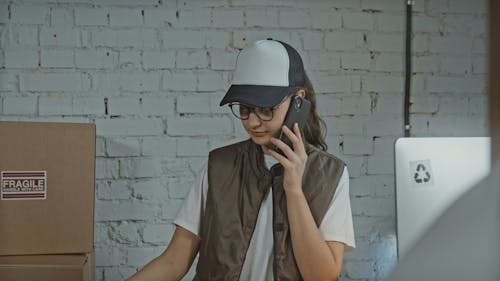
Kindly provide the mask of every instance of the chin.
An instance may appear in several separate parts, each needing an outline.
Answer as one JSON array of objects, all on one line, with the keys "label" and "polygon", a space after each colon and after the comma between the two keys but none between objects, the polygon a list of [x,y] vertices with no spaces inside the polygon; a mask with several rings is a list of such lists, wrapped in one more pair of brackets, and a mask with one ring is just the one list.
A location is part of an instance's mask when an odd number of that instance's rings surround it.
[{"label": "chin", "polygon": [[270,139],[269,137],[257,137],[251,136],[252,141],[257,144],[260,145],[264,145],[269,146],[271,144]]}]

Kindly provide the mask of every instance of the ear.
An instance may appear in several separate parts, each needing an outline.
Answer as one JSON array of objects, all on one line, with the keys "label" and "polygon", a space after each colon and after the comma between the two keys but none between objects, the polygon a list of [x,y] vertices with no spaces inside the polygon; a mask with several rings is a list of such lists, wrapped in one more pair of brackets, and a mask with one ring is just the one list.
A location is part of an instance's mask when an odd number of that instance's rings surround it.
[{"label": "ear", "polygon": [[304,89],[300,89],[302,90],[297,91],[296,95],[301,96],[299,97],[305,98],[306,94],[306,93]]}]

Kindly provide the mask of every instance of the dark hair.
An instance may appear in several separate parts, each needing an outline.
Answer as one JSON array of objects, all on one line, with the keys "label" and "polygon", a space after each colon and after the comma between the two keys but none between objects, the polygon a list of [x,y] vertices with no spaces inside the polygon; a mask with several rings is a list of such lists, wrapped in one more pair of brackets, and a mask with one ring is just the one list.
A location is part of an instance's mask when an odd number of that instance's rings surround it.
[{"label": "dark hair", "polygon": [[325,140],[326,132],[326,123],[319,116],[317,110],[316,94],[313,88],[313,86],[309,78],[306,73],[305,78],[305,84],[303,88],[306,92],[305,99],[311,102],[311,111],[309,115],[308,119],[304,128],[304,136],[307,142],[316,147],[322,150],[327,151],[327,145]]}]

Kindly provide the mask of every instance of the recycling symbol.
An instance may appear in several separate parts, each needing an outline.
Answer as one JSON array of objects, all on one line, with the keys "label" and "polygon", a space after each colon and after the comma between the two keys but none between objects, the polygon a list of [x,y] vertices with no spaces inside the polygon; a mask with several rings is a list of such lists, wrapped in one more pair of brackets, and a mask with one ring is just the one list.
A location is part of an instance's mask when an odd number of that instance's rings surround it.
[{"label": "recycling symbol", "polygon": [[418,164],[414,175],[414,179],[416,183],[428,183],[431,179],[431,175],[425,165],[421,164]]}]

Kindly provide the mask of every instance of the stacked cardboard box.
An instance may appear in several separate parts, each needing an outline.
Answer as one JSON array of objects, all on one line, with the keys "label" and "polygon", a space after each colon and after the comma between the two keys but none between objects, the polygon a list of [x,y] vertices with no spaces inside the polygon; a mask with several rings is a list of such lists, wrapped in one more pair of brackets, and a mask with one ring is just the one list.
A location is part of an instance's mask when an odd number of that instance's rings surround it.
[{"label": "stacked cardboard box", "polygon": [[0,280],[19,281],[67,280],[80,281],[94,281],[94,256],[93,241],[95,162],[95,124],[16,122],[0,122]]}]

